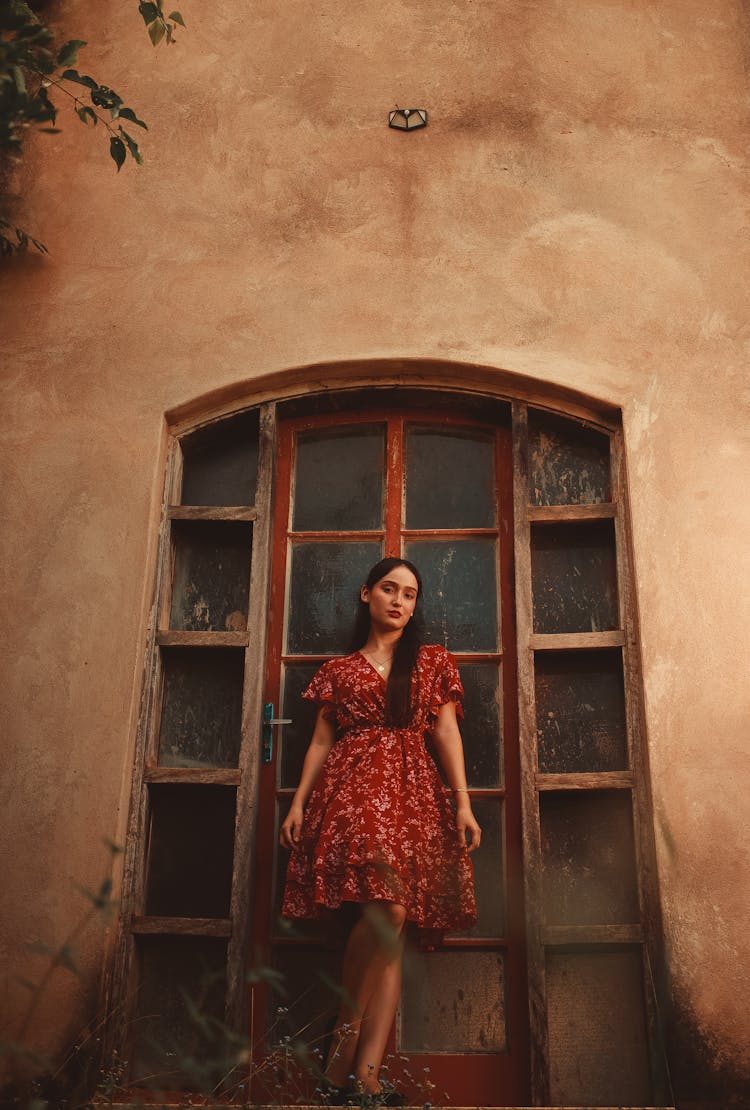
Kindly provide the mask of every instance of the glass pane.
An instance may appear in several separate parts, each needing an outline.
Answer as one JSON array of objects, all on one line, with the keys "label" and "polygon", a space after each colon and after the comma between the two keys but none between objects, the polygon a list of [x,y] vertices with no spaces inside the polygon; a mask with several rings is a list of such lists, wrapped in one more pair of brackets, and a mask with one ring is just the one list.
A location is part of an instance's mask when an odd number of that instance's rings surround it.
[{"label": "glass pane", "polygon": [[234,844],[236,788],[201,784],[149,784],[150,824],[146,894],[146,914],[160,916],[227,918],[229,914]]},{"label": "glass pane", "polygon": [[531,504],[545,505],[607,502],[611,500],[609,466],[609,437],[572,421],[531,410],[529,414],[529,492]]},{"label": "glass pane", "polygon": [[324,1046],[328,1029],[339,1009],[341,998],[340,982],[341,966],[341,952],[318,949],[291,948],[275,949],[272,958],[272,967],[283,976],[281,986],[284,993],[278,992],[271,1002],[268,1039],[271,1044],[277,1044],[286,1036],[300,1039],[312,1049]]},{"label": "glass pane", "polygon": [[404,984],[402,992],[399,1028],[399,1050],[407,1052],[501,1052],[506,1050],[504,958],[502,953],[465,950],[461,951],[444,950],[430,953],[407,952],[404,963]]},{"label": "glass pane", "polygon": [[281,718],[292,719],[292,724],[284,726],[280,739],[279,784],[281,788],[297,788],[304,758],[313,730],[317,714],[317,706],[312,702],[302,699],[301,695],[318,668],[318,663],[313,664],[285,666],[284,670]]},{"label": "glass pane", "polygon": [[319,937],[326,934],[326,921],[311,919],[282,919],[281,915],[287,868],[291,852],[279,846],[278,831],[285,818],[291,803],[291,795],[278,800],[276,808],[276,821],[274,841],[276,857],[273,898],[274,914],[272,931],[275,936],[287,936]]},{"label": "glass pane", "polygon": [[443,643],[451,651],[475,652],[492,651],[497,649],[496,543],[491,539],[413,541],[406,545],[406,557],[414,562],[422,574],[424,585],[423,609],[427,643]]},{"label": "glass pane", "polygon": [[547,951],[546,962],[547,1015],[549,1039],[551,1100],[556,1106],[649,1106],[652,1102],[649,1078],[648,1046],[643,991],[643,970],[640,950],[636,948],[601,948],[597,950]]},{"label": "glass pane", "polygon": [[535,633],[585,632],[614,630],[619,627],[614,528],[612,521],[599,521],[580,524],[532,525],[532,578]]},{"label": "glass pane", "polygon": [[252,525],[240,522],[174,521],[172,525],[174,556],[173,586],[170,629],[197,631],[237,631],[246,629],[252,543]]},{"label": "glass pane", "polygon": [[[137,1008],[135,1018],[130,1024],[133,1040],[130,1075],[133,1084],[168,1089],[211,1090],[232,1066],[225,1054],[216,1053],[216,1029],[207,1030],[205,1018],[223,1021],[225,996],[226,940],[214,938],[167,936],[141,936],[136,938],[138,970]],[[191,1002],[197,1009],[199,1016],[190,1008]]]},{"label": "glass pane", "polygon": [[482,845],[471,857],[474,870],[475,894],[477,906],[477,923],[467,935],[478,937],[502,937],[505,932],[503,854],[503,805],[501,799],[483,798],[473,798],[472,808],[482,831]]},{"label": "glass pane", "polygon": [[348,652],[361,585],[365,582],[370,569],[381,557],[381,543],[310,543],[294,544],[291,551],[291,569],[287,637],[287,651],[291,654],[344,654]]},{"label": "glass pane", "polygon": [[176,767],[237,767],[240,748],[244,650],[171,648],[162,650],[164,685],[158,746],[160,765]]},{"label": "glass pane", "polygon": [[463,704],[464,716],[461,726],[468,782],[471,787],[499,787],[503,780],[502,755],[502,732],[501,695],[499,667],[494,664],[463,665],[459,669],[465,692]]},{"label": "glass pane", "polygon": [[356,531],[381,529],[383,525],[385,439],[384,425],[374,426],[360,426],[302,434],[298,437],[294,489],[293,529],[297,531]]},{"label": "glass pane", "polygon": [[181,503],[185,505],[226,506],[250,506],[254,505],[257,480],[259,420],[256,410],[230,419],[222,420],[183,438],[181,442],[183,453],[183,474]]},{"label": "glass pane", "polygon": [[579,651],[575,652],[538,652],[535,660],[536,711],[539,772],[547,773],[598,772],[628,769],[628,757],[621,653],[617,651]]},{"label": "glass pane", "polygon": [[543,872],[543,897],[545,921],[550,924],[604,924],[633,923],[639,920],[631,798],[629,791],[598,790],[590,792],[541,792],[540,809]]},{"label": "glass pane", "polygon": [[407,430],[406,447],[406,528],[414,529],[493,527],[496,520],[496,502],[494,466],[494,438],[466,431],[416,427]]}]

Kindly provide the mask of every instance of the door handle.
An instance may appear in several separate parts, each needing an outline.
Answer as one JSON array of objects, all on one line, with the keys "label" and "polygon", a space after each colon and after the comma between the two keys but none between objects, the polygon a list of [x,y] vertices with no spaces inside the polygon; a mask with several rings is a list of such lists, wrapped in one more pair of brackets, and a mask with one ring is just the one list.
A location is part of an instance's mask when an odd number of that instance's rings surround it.
[{"label": "door handle", "polygon": [[274,718],[275,708],[274,703],[270,702],[263,705],[262,746],[262,763],[266,764],[271,762],[273,757],[273,746],[274,726],[282,726],[292,723],[292,719]]}]

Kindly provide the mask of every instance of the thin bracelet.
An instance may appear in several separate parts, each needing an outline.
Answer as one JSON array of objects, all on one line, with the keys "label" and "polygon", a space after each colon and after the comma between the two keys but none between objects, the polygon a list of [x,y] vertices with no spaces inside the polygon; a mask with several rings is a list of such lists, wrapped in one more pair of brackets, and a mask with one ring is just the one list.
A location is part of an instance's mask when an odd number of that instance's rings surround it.
[{"label": "thin bracelet", "polygon": [[465,788],[453,788],[452,792],[456,793],[460,792],[469,793],[469,790]]}]

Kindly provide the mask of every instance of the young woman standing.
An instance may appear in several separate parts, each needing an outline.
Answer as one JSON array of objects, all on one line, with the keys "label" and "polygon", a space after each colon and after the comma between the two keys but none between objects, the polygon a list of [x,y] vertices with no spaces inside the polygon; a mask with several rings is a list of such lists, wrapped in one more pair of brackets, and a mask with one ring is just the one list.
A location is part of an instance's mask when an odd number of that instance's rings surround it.
[{"label": "young woman standing", "polygon": [[[330,1101],[343,1094],[353,1075],[358,1090],[375,1095],[381,1090],[379,1072],[400,994],[402,935],[407,921],[434,933],[468,929],[476,919],[470,852],[479,846],[481,835],[468,795],[462,743],[457,721],[463,691],[455,661],[441,645],[421,646],[417,611],[423,583],[415,565],[403,559],[389,557],[374,565],[361,591],[353,654],[324,663],[303,695],[319,705],[315,728],[303,765],[300,782],[280,833],[280,843],[291,851],[282,913],[289,918],[317,918],[355,902],[361,913],[347,941],[343,965],[343,997],[326,1070]],[[450,787],[445,789],[426,741],[430,741]]]}]

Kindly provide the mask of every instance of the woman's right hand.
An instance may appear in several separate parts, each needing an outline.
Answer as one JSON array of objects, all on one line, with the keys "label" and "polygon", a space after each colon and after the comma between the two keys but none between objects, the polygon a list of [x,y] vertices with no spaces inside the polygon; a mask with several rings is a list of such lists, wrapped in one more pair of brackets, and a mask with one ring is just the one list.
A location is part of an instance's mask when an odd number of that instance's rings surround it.
[{"label": "woman's right hand", "polygon": [[293,802],[281,827],[279,840],[282,847],[290,850],[296,847],[299,843],[303,821],[303,808],[299,803]]}]

